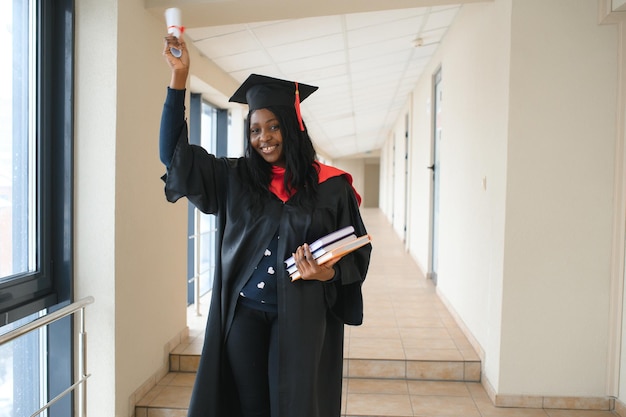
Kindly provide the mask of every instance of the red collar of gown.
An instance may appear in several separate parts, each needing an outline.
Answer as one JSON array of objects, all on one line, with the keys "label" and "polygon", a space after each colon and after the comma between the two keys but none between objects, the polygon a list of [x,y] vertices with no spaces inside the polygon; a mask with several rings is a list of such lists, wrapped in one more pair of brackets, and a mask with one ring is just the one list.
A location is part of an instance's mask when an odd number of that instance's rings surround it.
[{"label": "red collar of gown", "polygon": [[[269,190],[278,197],[281,201],[286,202],[294,193],[289,194],[285,189],[284,184],[284,180],[285,168],[276,166],[272,166],[272,179],[269,186]],[[331,178],[342,175],[345,176],[352,187],[359,205],[361,204],[361,198],[356,189],[354,189],[352,176],[348,173],[337,168],[317,162],[315,163],[318,170],[318,175],[320,184]]]}]

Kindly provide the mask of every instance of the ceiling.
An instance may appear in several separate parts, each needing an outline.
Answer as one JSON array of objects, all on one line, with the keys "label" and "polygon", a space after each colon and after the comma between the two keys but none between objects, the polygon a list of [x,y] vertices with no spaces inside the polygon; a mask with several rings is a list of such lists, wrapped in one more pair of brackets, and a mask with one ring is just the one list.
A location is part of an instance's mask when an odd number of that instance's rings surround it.
[{"label": "ceiling", "polygon": [[424,69],[437,49],[461,6],[457,4],[441,4],[421,7],[281,19],[206,26],[194,19],[185,19],[184,0],[180,0],[181,6],[171,2],[165,7],[181,7],[187,43],[192,41],[199,51],[239,83],[253,73],[262,74],[319,86],[319,90],[302,104],[303,117],[317,150],[329,158],[362,157],[376,155],[392,129]]}]

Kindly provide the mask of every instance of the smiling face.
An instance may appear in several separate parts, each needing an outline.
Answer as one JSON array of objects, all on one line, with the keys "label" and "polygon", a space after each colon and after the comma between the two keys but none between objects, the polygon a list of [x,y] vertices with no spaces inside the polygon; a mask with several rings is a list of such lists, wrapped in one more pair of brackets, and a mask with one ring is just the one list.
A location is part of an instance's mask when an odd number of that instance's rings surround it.
[{"label": "smiling face", "polygon": [[270,111],[266,109],[259,109],[254,111],[250,117],[250,144],[259,155],[267,162],[273,165],[285,167],[285,160],[283,146],[283,137],[277,117]]}]

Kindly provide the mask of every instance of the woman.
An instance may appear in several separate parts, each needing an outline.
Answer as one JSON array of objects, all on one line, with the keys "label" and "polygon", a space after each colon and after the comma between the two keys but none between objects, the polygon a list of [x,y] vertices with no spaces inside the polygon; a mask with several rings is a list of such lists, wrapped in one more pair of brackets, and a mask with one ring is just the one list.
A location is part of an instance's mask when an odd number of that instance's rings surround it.
[{"label": "woman", "polygon": [[[359,198],[351,185],[351,175],[315,161],[315,151],[299,112],[299,103],[318,88],[254,74],[234,94],[230,101],[246,103],[249,107],[246,156],[237,159],[217,158],[198,146],[189,145],[184,114],[185,88],[189,70],[189,55],[183,40],[168,36],[165,40],[164,55],[171,69],[171,78],[161,122],[160,145],[161,160],[166,165],[165,192],[167,200],[173,202],[184,196],[203,212],[217,215],[218,228],[218,257],[203,350],[189,409],[189,417],[261,416],[266,417],[340,417],[343,352],[343,325],[361,325],[363,308],[361,286],[368,269],[371,247],[367,245],[343,257],[318,265],[306,243],[346,226],[353,226],[357,235],[367,234],[358,210]],[[292,282],[283,262],[292,255],[302,279]],[[180,58],[174,57],[170,50],[173,46],[183,52]]]}]

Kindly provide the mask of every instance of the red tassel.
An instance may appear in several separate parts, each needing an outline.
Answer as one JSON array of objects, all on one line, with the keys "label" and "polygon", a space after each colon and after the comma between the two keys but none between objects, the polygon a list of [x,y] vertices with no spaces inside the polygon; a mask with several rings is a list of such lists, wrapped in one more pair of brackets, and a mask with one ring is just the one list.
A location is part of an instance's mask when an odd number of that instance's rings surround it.
[{"label": "red tassel", "polygon": [[296,87],[295,94],[295,103],[294,103],[297,116],[300,127],[300,130],[303,131],[305,130],[304,127],[301,114],[300,105],[300,100],[298,84],[299,83],[295,82],[295,89]]}]

